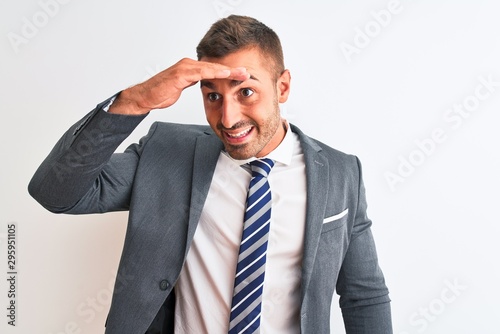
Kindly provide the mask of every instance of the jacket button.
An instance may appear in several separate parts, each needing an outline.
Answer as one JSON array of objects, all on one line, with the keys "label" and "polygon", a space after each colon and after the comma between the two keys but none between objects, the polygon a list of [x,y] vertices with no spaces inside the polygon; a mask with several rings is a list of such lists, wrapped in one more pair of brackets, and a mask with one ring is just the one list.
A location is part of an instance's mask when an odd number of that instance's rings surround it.
[{"label": "jacket button", "polygon": [[160,284],[160,289],[163,291],[167,290],[167,289],[169,286],[169,284],[167,280],[161,280],[159,286]]}]

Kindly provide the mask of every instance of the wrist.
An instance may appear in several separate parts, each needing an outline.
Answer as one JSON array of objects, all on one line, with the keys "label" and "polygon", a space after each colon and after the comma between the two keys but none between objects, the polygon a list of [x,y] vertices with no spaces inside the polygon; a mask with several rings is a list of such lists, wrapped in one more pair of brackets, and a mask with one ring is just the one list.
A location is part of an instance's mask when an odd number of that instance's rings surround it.
[{"label": "wrist", "polygon": [[126,89],[121,92],[114,101],[109,108],[108,112],[113,114],[134,115],[143,115],[148,113],[152,109],[141,106],[141,94],[139,93],[140,87],[137,85]]}]

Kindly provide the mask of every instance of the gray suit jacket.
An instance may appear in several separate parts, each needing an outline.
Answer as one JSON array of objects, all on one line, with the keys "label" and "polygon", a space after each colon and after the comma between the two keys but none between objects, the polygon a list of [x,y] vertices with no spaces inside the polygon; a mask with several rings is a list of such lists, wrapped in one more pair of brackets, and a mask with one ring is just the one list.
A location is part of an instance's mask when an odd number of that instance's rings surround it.
[{"label": "gray suit jacket", "polygon": [[[116,154],[115,150],[145,116],[127,116],[110,114],[101,110],[106,100],[66,132],[36,172],[29,186],[29,192],[39,203],[52,212],[78,214],[99,213],[129,209],[129,220],[111,306],[106,327],[106,333],[126,334],[163,333],[171,331],[174,300],[173,289],[189,249],[209,188],[218,157],[223,147],[221,142],[208,126],[155,123],[145,137],[122,153]],[[301,333],[330,333],[330,307],[335,287],[339,296],[347,334],[392,334],[388,292],[377,259],[375,247],[370,228],[371,223],[366,214],[366,202],[359,161],[356,157],[344,154],[306,136],[296,126],[291,129],[299,135],[305,157],[307,185],[306,229],[303,259],[301,293]]]}]

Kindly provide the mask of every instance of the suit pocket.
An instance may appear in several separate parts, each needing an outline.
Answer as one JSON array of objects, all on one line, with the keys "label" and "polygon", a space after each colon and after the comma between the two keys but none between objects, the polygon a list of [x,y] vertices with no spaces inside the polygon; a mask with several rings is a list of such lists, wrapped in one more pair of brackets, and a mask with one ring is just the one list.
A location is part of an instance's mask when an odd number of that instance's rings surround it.
[{"label": "suit pocket", "polygon": [[334,230],[341,227],[346,224],[348,215],[348,209],[346,209],[340,213],[333,215],[328,217],[323,220],[323,224],[322,233],[324,233],[328,231]]}]

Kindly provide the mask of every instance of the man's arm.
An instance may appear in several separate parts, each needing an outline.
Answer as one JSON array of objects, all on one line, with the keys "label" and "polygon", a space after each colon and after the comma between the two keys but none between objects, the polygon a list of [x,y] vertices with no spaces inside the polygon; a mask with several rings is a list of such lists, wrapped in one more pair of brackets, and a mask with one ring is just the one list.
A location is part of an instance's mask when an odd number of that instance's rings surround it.
[{"label": "man's arm", "polygon": [[361,174],[361,166],[359,160],[357,160],[359,171],[358,205],[351,240],[337,282],[337,291],[340,296],[340,304],[347,334],[392,334],[392,327],[390,301],[382,272],[379,267],[375,245],[370,228],[371,222],[366,213],[367,207],[364,187]]},{"label": "man's arm", "polygon": [[110,100],[104,102],[68,130],[58,142],[49,155],[37,170],[28,187],[29,193],[44,207],[53,212],[86,213],[126,210],[137,163],[140,155],[140,146],[133,146],[122,154],[112,154],[122,141],[127,137],[152,109],[167,108],[176,102],[184,89],[203,79],[218,79],[247,80],[249,75],[244,68],[229,68],[219,64],[184,59],[142,83],[124,90],[118,95],[107,112],[102,109],[109,104]]},{"label": "man's arm", "polygon": [[[127,200],[138,158],[137,153],[130,150],[126,153],[112,155],[120,144],[135,128],[145,116],[127,116],[106,113],[102,108],[110,101],[106,100],[69,129],[56,144],[48,156],[40,166],[34,175],[28,187],[29,193],[43,206],[52,212],[61,213],[91,213],[109,211],[125,210],[129,204]],[[87,199],[85,206],[85,211],[78,204],[83,197]]]}]

